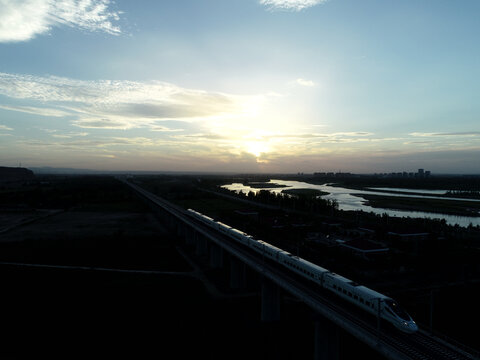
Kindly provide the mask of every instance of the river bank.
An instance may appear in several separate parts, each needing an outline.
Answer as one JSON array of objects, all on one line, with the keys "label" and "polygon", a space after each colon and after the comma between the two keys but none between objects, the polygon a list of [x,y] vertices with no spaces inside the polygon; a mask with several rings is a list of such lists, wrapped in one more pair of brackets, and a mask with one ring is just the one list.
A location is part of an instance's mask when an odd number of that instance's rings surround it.
[{"label": "river bank", "polygon": [[[344,188],[338,184],[316,184],[293,180],[270,179],[260,190],[240,183],[233,183],[221,186],[231,191],[248,193],[251,191],[255,193],[264,190],[276,193],[283,192],[282,188],[267,186],[271,183],[287,186],[289,191],[301,189],[317,190],[329,194],[323,195],[322,199],[337,201],[339,210],[350,211],[362,211],[381,215],[385,214],[396,217],[425,218],[443,220],[450,225],[458,225],[464,227],[480,225],[480,218],[478,214],[480,201],[476,199],[471,199],[440,197],[437,193],[433,194],[427,189],[419,193],[415,190],[405,189],[408,195],[396,192],[388,192],[373,190],[363,190],[354,188],[351,184]],[[375,200],[371,197],[371,204],[362,196],[366,195],[378,196]],[[402,198],[415,199],[408,202],[397,200]],[[370,188],[372,184],[365,183],[363,186]]]},{"label": "river bank", "polygon": [[368,201],[365,204],[376,208],[381,208],[397,210],[416,211],[444,214],[459,216],[478,217],[480,213],[480,203],[445,199],[446,200],[409,197],[403,197],[383,195],[359,194],[355,194],[358,196]]}]

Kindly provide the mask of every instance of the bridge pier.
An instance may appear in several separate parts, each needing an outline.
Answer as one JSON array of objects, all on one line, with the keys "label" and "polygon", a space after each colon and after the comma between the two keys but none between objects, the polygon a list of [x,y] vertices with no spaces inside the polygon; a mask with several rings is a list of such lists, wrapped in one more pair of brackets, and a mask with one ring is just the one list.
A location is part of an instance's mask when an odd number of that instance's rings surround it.
[{"label": "bridge pier", "polygon": [[187,226],[183,223],[179,221],[177,221],[176,226],[177,232],[177,236],[181,238],[185,237],[186,235],[187,230]]},{"label": "bridge pier", "polygon": [[[170,231],[173,227],[173,217],[170,215],[164,212],[162,212],[157,209],[154,210],[157,216],[165,223],[166,226]],[[153,208],[153,205],[152,206]]]},{"label": "bridge pier", "polygon": [[230,255],[230,289],[240,289],[246,287],[246,267],[244,263],[240,261],[236,258]]},{"label": "bridge pier", "polygon": [[203,256],[207,254],[208,245],[207,243],[207,239],[203,236],[195,232],[195,252],[197,256]]},{"label": "bridge pier", "polygon": [[186,245],[194,245],[195,243],[196,238],[197,234],[195,230],[192,228],[187,228],[187,232],[186,234],[185,241]]},{"label": "bridge pier", "polygon": [[339,331],[337,326],[327,319],[316,316],[314,322],[314,360],[339,360]]},{"label": "bridge pier", "polygon": [[172,234],[177,235],[178,233],[178,224],[176,219],[172,216],[167,215],[168,223],[170,228],[172,232]]},{"label": "bridge pier", "polygon": [[261,322],[275,322],[280,320],[280,290],[279,286],[268,280],[263,277],[261,285]]},{"label": "bridge pier", "polygon": [[210,246],[210,267],[215,268],[219,268],[223,267],[223,249],[219,246],[215,244],[211,243]]}]

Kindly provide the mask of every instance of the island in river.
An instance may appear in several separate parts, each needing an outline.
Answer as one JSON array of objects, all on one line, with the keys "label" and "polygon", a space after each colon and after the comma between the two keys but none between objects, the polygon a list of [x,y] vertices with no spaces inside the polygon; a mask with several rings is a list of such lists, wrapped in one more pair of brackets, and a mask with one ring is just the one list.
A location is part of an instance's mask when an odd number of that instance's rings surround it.
[{"label": "island in river", "polygon": [[329,194],[330,193],[315,189],[304,188],[300,188],[302,189],[285,189],[280,192],[285,193],[291,195],[307,197],[316,197],[320,196],[329,195]]},{"label": "island in river", "polygon": [[252,188],[258,188],[262,189],[263,188],[267,189],[274,188],[280,188],[289,187],[288,185],[284,185],[276,183],[264,182],[249,182],[242,185],[247,186],[248,186]]}]

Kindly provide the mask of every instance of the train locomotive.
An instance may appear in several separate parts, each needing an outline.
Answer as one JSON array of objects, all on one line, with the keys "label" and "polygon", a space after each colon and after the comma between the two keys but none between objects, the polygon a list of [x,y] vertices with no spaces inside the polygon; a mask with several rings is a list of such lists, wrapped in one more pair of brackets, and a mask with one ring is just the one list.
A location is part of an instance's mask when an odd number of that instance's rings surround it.
[{"label": "train locomotive", "polygon": [[192,209],[188,209],[188,213],[196,219],[203,223],[228,236],[238,242],[252,249],[258,253],[288,268],[297,274],[312,281],[319,286],[346,300],[357,307],[375,316],[379,316],[404,333],[413,333],[418,331],[418,326],[408,313],[393,299],[375,291],[308,261],[293,255],[264,241],[255,239],[250,235],[239,230],[217,221]]}]

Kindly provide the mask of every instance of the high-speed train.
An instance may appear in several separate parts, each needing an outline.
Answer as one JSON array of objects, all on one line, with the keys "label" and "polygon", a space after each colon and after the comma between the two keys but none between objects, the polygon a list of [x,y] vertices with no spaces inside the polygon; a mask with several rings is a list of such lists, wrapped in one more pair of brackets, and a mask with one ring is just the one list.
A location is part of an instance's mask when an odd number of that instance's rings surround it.
[{"label": "high-speed train", "polygon": [[217,221],[192,209],[188,209],[189,214],[203,223],[213,228],[262,255],[288,268],[297,274],[312,281],[321,287],[330,291],[358,307],[376,316],[380,313],[380,317],[386,321],[392,324],[401,331],[407,333],[413,333],[418,330],[418,326],[406,311],[402,309],[398,303],[393,299],[330,271],[261,240],[256,240],[250,235],[239,230]]}]

